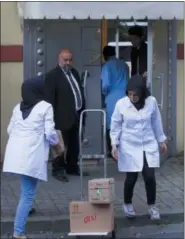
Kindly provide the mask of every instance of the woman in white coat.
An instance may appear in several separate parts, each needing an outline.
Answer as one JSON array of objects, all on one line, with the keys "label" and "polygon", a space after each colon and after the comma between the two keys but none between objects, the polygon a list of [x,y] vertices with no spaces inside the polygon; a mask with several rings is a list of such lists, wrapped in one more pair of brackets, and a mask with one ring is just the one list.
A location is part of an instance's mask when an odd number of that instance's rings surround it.
[{"label": "woman in white coat", "polygon": [[116,105],[111,121],[111,128],[110,133],[112,148],[112,156],[118,160],[118,168],[120,172],[126,172],[126,177],[124,185],[124,203],[123,208],[124,212],[127,217],[135,217],[135,211],[132,202],[133,192],[138,176],[138,172],[142,172],[145,184],[147,201],[149,208],[148,212],[152,220],[160,220],[160,214],[158,209],[155,205],[156,197],[156,191],[155,168],[160,167],[160,156],[158,143],[164,154],[167,150],[166,142],[166,136],[164,135],[161,116],[156,99],[152,96],[150,96],[143,78],[142,76],[134,76],[128,81],[127,90],[127,96],[119,100]]},{"label": "woman in white coat", "polygon": [[8,128],[9,139],[6,148],[4,163],[3,168],[3,172],[19,174],[21,177],[21,193],[19,202],[16,213],[14,224],[14,233],[13,238],[20,239],[25,239],[25,226],[36,192],[36,187],[38,180],[42,180],[47,181],[47,164],[49,153],[49,148],[51,144],[59,154],[62,149],[60,148],[58,137],[56,133],[53,118],[53,110],[51,105],[43,100],[43,92],[44,80],[35,78],[25,81],[22,85],[22,102],[15,106]]}]

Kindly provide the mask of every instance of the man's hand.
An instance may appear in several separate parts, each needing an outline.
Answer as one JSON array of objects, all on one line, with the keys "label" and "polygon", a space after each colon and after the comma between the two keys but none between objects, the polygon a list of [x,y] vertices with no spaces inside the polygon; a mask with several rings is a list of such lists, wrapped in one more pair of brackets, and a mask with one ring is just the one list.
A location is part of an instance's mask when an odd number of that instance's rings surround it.
[{"label": "man's hand", "polygon": [[165,142],[164,142],[160,144],[160,146],[162,154],[165,154],[167,151],[167,146]]},{"label": "man's hand", "polygon": [[112,157],[116,160],[118,160],[118,150],[116,145],[115,145],[113,146],[112,147],[112,152],[111,150]]},{"label": "man's hand", "polygon": [[147,77],[147,72],[148,71],[144,72],[143,76],[144,78]]}]

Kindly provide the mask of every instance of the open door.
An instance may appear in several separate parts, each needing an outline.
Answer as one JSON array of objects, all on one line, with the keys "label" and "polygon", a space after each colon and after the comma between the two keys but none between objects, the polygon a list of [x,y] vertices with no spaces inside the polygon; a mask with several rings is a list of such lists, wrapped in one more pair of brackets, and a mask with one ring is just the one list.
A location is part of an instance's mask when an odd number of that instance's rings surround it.
[{"label": "open door", "polygon": [[108,42],[109,45],[115,46],[116,50],[116,56],[121,59],[124,59],[128,64],[131,68],[130,60],[130,56],[131,44],[127,38],[123,36],[125,31],[126,34],[129,27],[135,25],[140,25],[143,29],[146,35],[145,40],[148,46],[148,57],[147,55],[148,63],[147,62],[148,70],[148,75],[147,84],[151,91],[151,93],[157,100],[162,117],[164,131],[168,139],[168,152],[165,156],[161,155],[161,162],[168,158],[172,154],[171,149],[172,151],[172,102],[173,96],[169,93],[172,86],[170,75],[171,70],[172,71],[170,59],[170,49],[169,45],[171,39],[169,33],[169,21],[163,20],[158,20],[154,21],[136,21],[138,22],[130,21],[120,22],[117,24],[117,28],[115,28],[115,38],[114,42]]},{"label": "open door", "polygon": [[165,133],[168,139],[168,153],[164,156],[161,155],[161,162],[168,158],[171,153],[172,138],[170,132],[171,127],[172,129],[172,117],[168,113],[169,110],[172,110],[172,97],[169,93],[169,88],[171,84],[169,74],[170,70],[169,59],[169,37],[168,30],[169,22],[164,20],[159,20],[155,21],[149,21],[148,26],[148,85],[150,88],[152,94],[157,100],[159,108],[161,112],[164,130]]},{"label": "open door", "polygon": [[[144,35],[147,35],[147,25],[148,25],[147,21],[132,21],[129,20],[125,21],[118,21],[111,26],[109,30],[108,39],[108,45],[115,47],[116,55],[116,57],[123,60],[128,64],[130,72],[130,77],[131,75],[131,54],[132,44],[130,41],[130,39],[128,33],[129,28],[135,25],[138,25],[142,27],[144,32]],[[145,42],[147,39],[147,37],[145,37]],[[114,33],[114,37],[113,35]]]},{"label": "open door", "polygon": [[164,131],[168,139],[168,152],[165,156],[161,155],[161,161],[163,161],[172,155],[172,146],[174,145],[173,140],[175,140],[174,135],[174,125],[172,125],[173,120],[172,107],[174,103],[174,89],[176,83],[172,81],[175,77],[174,59],[170,57],[176,53],[170,48],[170,44],[173,45],[175,41],[169,30],[171,22],[166,20],[157,20],[155,21],[119,21],[109,29],[108,34],[108,45],[114,46],[116,49],[116,56],[121,59],[124,59],[128,64],[131,69],[130,59],[131,43],[126,35],[128,31],[128,28],[134,25],[140,25],[143,29],[146,36],[145,40],[148,46],[147,57],[147,63],[148,73],[147,84],[151,91],[151,93],[157,100],[161,113],[163,124]]}]

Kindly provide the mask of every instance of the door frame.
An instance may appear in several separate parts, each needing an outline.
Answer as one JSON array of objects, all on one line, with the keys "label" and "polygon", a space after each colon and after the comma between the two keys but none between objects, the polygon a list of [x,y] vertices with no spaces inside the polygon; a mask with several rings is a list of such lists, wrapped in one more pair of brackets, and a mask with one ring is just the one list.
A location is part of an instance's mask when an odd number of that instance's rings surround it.
[{"label": "door frame", "polygon": [[[173,20],[168,21],[168,77],[168,82],[167,97],[171,99],[171,103],[170,102],[168,103],[167,118],[171,121],[171,125],[169,124],[167,128],[167,132],[166,133],[168,136],[169,141],[171,141],[170,145],[171,149],[169,157],[170,156],[175,156],[177,152],[176,128],[177,121],[176,118],[177,109],[176,105],[177,101],[177,22],[175,19]],[[148,30],[147,34],[148,40],[147,63],[148,69],[148,85],[152,94],[152,84],[153,56],[153,38],[152,21],[148,20]]]},{"label": "door frame", "polygon": [[101,24],[101,54],[100,52],[101,58],[101,62],[103,65],[104,61],[103,55],[102,53],[104,48],[107,44],[107,35],[108,27],[107,23],[108,24],[106,19],[102,19]]},{"label": "door frame", "polygon": [[177,153],[177,131],[176,127],[177,123],[177,116],[176,118],[177,112],[177,20],[174,19],[174,20],[169,21],[168,27],[169,47],[169,62],[170,67],[168,70],[170,71],[168,71],[171,84],[168,89],[172,90],[168,92],[168,95],[172,97],[172,105],[171,109],[172,109],[171,114],[171,116],[169,111],[168,113],[170,114],[167,116],[172,118],[172,127],[171,131],[173,139],[172,140],[172,156],[175,156]]},{"label": "door frame", "polygon": [[[168,113],[167,117],[171,122],[171,124],[167,127],[167,131],[166,133],[171,140],[170,145],[171,149],[170,152],[170,156],[175,156],[177,152],[176,127],[177,121],[176,117],[177,109],[176,105],[177,101],[177,20],[173,19],[175,20],[169,20],[168,23],[168,61],[169,59],[168,66],[168,72],[167,76],[168,82],[167,97],[172,99],[171,100],[171,107],[168,107]],[[152,93],[152,82],[153,54],[153,35],[152,24],[153,20],[148,20],[147,35],[147,43],[148,47],[147,56],[147,63],[148,79],[147,84],[151,91]],[[116,55],[119,59],[119,44],[118,46],[119,38],[119,30],[118,27],[115,31],[116,53]],[[108,27],[106,22],[106,29]],[[159,20],[154,20],[157,21]]]}]

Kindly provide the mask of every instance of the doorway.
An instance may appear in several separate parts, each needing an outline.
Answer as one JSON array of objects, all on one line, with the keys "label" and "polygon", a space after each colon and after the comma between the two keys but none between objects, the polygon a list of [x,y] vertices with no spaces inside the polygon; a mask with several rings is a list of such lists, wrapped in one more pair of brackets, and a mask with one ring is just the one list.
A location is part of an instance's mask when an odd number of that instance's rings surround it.
[{"label": "doorway", "polygon": [[[86,82],[85,90],[86,92],[86,109],[102,109],[101,88],[100,76],[101,68],[101,20],[50,20],[46,19],[44,20],[24,20],[24,80],[34,76],[44,74],[57,66],[58,53],[59,53],[61,49],[66,48],[70,49],[73,53],[73,64],[81,76],[83,72],[87,70],[89,76]],[[99,113],[88,113],[86,120],[86,125],[84,134],[84,138],[87,143],[83,146],[84,154],[102,154],[102,115]]]},{"label": "doorway", "polygon": [[[57,65],[57,54],[61,48],[70,48],[74,54],[74,64],[80,74],[87,69],[89,73],[86,87],[87,103],[87,108],[102,109],[101,84],[100,78],[101,66],[102,39],[101,34],[101,21],[97,20],[73,20],[69,21],[57,20],[24,20],[24,80],[36,75],[43,74]],[[151,90],[152,95],[156,97],[160,108],[165,132],[168,138],[168,155],[162,158],[163,160],[172,155],[172,151],[176,142],[176,126],[174,108],[176,100],[176,94],[174,90],[176,87],[176,56],[175,52],[176,36],[174,21],[156,20],[158,21],[140,21],[136,22],[130,21],[115,21],[111,20],[107,22],[107,44],[115,46],[117,57],[125,60],[130,67],[130,60],[131,44],[126,36],[128,28],[134,24],[138,24],[143,27],[146,34],[145,40],[148,45],[148,84]],[[85,146],[85,154],[101,154],[102,150],[102,122],[101,115],[89,115],[85,132],[85,138],[88,142]]]},{"label": "doorway", "polygon": [[131,49],[132,45],[129,39],[128,34],[128,30],[130,26],[138,25],[142,27],[145,36],[144,40],[147,44],[148,48],[147,53],[147,69],[148,73],[147,82],[148,88],[150,89],[151,93],[157,100],[159,108],[161,113],[164,131],[168,139],[168,153],[164,156],[161,155],[161,161],[165,160],[173,154],[173,150],[175,143],[176,137],[175,139],[176,132],[175,128],[176,126],[174,118],[172,117],[175,110],[172,106],[176,100],[176,95],[172,94],[172,90],[176,83],[176,75],[173,75],[173,82],[171,77],[172,67],[175,73],[176,59],[173,57],[175,49],[169,46],[175,44],[175,34],[173,30],[173,21],[161,20],[157,20],[155,21],[108,21],[107,36],[107,44],[116,48],[116,56],[119,58],[124,60],[128,65],[131,73]]}]

